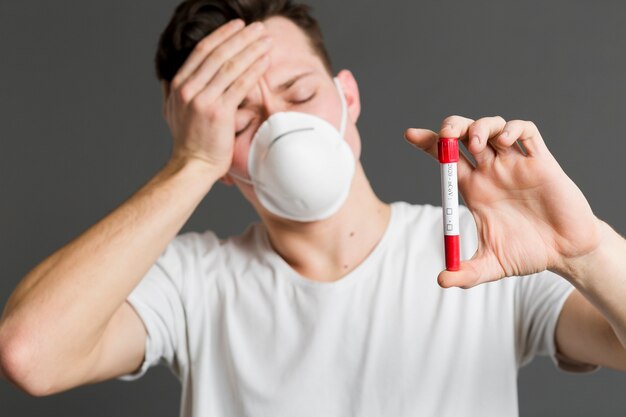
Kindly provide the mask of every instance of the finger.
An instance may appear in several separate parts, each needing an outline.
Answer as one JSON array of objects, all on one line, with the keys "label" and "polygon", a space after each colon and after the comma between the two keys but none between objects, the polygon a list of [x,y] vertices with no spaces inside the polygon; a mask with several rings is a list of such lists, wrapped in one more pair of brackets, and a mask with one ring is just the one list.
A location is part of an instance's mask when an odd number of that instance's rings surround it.
[{"label": "finger", "polygon": [[223,95],[222,98],[224,105],[234,109],[241,103],[249,92],[258,82],[267,69],[269,64],[269,55],[264,55],[251,65],[238,79],[233,82]]},{"label": "finger", "polygon": [[459,287],[464,289],[468,289],[480,284],[498,280],[506,276],[500,265],[491,258],[485,255],[479,255],[477,252],[472,259],[460,262],[460,269],[457,271],[452,271],[444,270],[440,272],[437,279],[438,283],[442,288]]},{"label": "finger", "polygon": [[475,158],[478,165],[490,163],[496,155],[504,155],[510,152],[510,146],[502,146],[496,139],[503,131],[506,121],[500,116],[485,117],[478,120],[471,125],[469,130],[470,144],[469,150]]},{"label": "finger", "polygon": [[492,141],[495,147],[497,148],[500,155],[515,154],[521,156],[525,156],[525,151],[518,143],[518,139],[523,129],[524,122],[517,120],[507,122],[500,133],[493,137]]},{"label": "finger", "polygon": [[235,64],[234,57],[264,34],[264,25],[260,22],[255,22],[242,30],[224,42],[214,49],[188,78],[184,84],[180,89],[180,95],[184,101],[189,102],[204,88],[221,68],[225,67],[230,70]]},{"label": "finger", "polygon": [[476,161],[477,166],[489,164],[493,160],[497,153],[488,140],[492,134],[497,134],[500,130],[498,122],[501,120],[494,118],[482,118],[471,124],[468,130],[468,149]]},{"label": "finger", "polygon": [[444,119],[441,125],[439,133],[440,137],[449,137],[457,138],[462,141],[463,141],[466,146],[468,145],[467,140],[467,132],[469,127],[474,121],[474,120],[460,116],[454,115],[448,117]]},{"label": "finger", "polygon": [[[537,127],[533,122],[520,120],[514,120],[508,122],[497,139],[498,143],[502,146],[507,146],[519,149],[521,153],[526,152],[526,155],[532,157],[537,156],[547,150],[545,143]],[[524,149],[522,150],[513,145],[520,142]]]},{"label": "finger", "polygon": [[[464,144],[467,149],[469,147],[468,130],[472,123],[474,123],[474,120],[464,117],[456,115],[452,115],[443,120],[440,129],[440,133],[439,133],[441,137],[455,137]],[[473,162],[469,164],[474,168]]]},{"label": "finger", "polygon": [[[409,142],[427,153],[437,160],[438,160],[438,143],[439,135],[433,131],[426,129],[410,128],[405,131],[405,139]],[[464,182],[473,169],[471,162],[459,151],[459,161],[457,165],[458,179],[460,183]]]},{"label": "finger", "polygon": [[210,82],[206,86],[203,92],[208,96],[216,98],[223,94],[236,79],[240,77],[243,73],[261,57],[266,55],[271,46],[272,39],[268,37],[264,37],[250,45],[240,53],[226,62]]},{"label": "finger", "polygon": [[433,158],[438,159],[438,155],[437,144],[439,136],[434,132],[430,130],[426,129],[414,128],[410,128],[405,131],[404,136],[407,141],[432,156]]},{"label": "finger", "polygon": [[172,89],[176,89],[182,85],[187,79],[200,65],[213,50],[243,28],[246,24],[240,19],[235,19],[221,26],[209,35],[199,41],[178,71],[172,80]]}]

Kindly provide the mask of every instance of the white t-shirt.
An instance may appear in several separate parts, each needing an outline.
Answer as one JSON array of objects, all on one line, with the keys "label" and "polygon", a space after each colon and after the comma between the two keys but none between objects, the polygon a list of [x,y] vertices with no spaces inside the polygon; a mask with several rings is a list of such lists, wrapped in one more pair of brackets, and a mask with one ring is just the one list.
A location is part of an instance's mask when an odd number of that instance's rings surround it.
[{"label": "white t-shirt", "polygon": [[[251,225],[243,235],[220,241],[213,232],[182,234],[175,238],[128,299],[143,321],[148,332],[145,360],[137,374],[121,377],[127,381],[140,377],[152,364],[167,363],[182,382],[181,417],[249,417],[448,416],[518,416],[517,370],[538,354],[549,355],[555,360],[554,332],[559,312],[573,286],[562,278],[547,271],[533,276],[508,278],[469,289],[441,289],[435,278],[443,268],[442,215],[439,207],[393,203],[390,223],[376,248],[358,267],[338,281],[326,283],[306,279],[293,270],[270,246],[263,224]],[[477,245],[474,220],[468,210],[462,206],[461,221],[462,259],[471,257]]]}]

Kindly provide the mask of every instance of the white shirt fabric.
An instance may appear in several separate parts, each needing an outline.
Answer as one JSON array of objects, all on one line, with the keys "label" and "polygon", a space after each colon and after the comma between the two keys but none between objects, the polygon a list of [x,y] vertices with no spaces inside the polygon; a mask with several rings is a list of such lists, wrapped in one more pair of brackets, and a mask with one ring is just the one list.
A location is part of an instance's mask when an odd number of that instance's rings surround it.
[{"label": "white shirt fabric", "polygon": [[[269,417],[428,416],[518,416],[517,369],[539,354],[555,357],[554,332],[560,309],[573,287],[567,280],[549,272],[523,277],[513,277],[467,289],[441,289],[435,280],[443,267],[442,208],[398,202],[392,204],[391,219],[384,235],[370,255],[355,269],[338,281],[325,283],[301,277],[272,248],[262,224],[251,225],[243,235],[221,240],[211,231],[178,235],[127,299],[142,319],[148,332],[144,364],[136,374],[120,377],[128,381],[142,376],[150,366],[162,363],[169,365],[182,383],[181,417],[265,416]],[[468,209],[461,207],[461,258],[471,258],[477,246],[475,225]],[[589,370],[582,367],[570,364],[569,370]]]}]

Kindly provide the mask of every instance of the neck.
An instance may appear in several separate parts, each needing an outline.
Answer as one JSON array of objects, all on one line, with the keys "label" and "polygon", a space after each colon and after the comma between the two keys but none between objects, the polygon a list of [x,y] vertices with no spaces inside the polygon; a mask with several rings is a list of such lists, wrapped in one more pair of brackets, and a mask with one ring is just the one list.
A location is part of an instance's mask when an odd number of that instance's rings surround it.
[{"label": "neck", "polygon": [[317,281],[335,281],[346,275],[364,261],[381,239],[388,225],[390,216],[390,206],[380,201],[371,188],[360,163],[357,164],[349,196],[340,210],[328,219],[307,223],[295,222],[275,217],[262,216],[273,248],[288,264],[302,276]]}]

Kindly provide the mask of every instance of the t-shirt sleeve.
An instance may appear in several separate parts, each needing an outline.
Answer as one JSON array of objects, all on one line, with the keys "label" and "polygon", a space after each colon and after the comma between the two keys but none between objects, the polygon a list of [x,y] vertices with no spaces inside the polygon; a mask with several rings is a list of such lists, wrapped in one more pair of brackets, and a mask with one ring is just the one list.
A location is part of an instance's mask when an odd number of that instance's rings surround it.
[{"label": "t-shirt sleeve", "polygon": [[558,369],[571,372],[587,372],[597,369],[597,366],[573,361],[559,354],[556,350],[555,334],[557,322],[564,303],[574,288],[567,280],[549,271],[545,271],[534,275],[515,278],[514,311],[518,368],[528,364],[536,355],[549,356]]},{"label": "t-shirt sleeve", "polygon": [[147,330],[144,359],[139,369],[133,373],[118,377],[122,380],[129,381],[141,378],[152,365],[165,364],[179,377],[189,362],[188,351],[188,330],[187,315],[185,309],[186,299],[193,291],[193,281],[198,279],[200,268],[198,264],[202,261],[199,257],[215,256],[215,251],[207,250],[207,246],[214,248],[219,245],[217,237],[210,231],[203,234],[189,233],[178,236],[170,242],[162,254],[127,298],[127,302],[134,308]]}]

